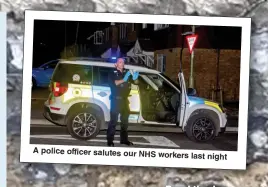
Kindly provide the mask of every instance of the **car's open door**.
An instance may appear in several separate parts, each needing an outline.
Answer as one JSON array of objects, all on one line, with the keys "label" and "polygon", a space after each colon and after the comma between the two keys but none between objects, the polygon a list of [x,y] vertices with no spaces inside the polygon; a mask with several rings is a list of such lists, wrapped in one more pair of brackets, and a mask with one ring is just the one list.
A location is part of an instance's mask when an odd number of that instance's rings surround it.
[{"label": "car's open door", "polygon": [[138,120],[140,116],[141,109],[140,94],[138,85],[132,84],[131,85],[131,89],[130,94],[128,98],[130,103],[129,106],[130,112],[129,119],[129,123],[138,123]]},{"label": "car's open door", "polygon": [[185,120],[185,116],[187,108],[188,99],[187,94],[185,81],[184,76],[182,72],[179,72],[178,77],[179,82],[181,90],[180,101],[179,106],[178,104],[178,109],[177,122],[180,127],[182,127],[183,124]]}]

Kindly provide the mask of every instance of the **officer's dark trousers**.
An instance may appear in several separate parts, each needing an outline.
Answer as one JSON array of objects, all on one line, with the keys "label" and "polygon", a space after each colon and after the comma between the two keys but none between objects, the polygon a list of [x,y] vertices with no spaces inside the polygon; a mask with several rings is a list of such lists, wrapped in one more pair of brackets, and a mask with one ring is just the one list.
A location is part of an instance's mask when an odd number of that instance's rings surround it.
[{"label": "officer's dark trousers", "polygon": [[116,125],[118,121],[118,116],[120,113],[120,127],[121,125],[120,134],[120,142],[123,143],[128,141],[128,130],[127,132],[128,126],[128,120],[130,111],[129,108],[129,103],[128,98],[124,98],[126,99],[111,99],[110,119],[110,121],[108,125],[107,136],[107,140],[108,142],[112,142],[114,140],[114,136],[116,131]]}]

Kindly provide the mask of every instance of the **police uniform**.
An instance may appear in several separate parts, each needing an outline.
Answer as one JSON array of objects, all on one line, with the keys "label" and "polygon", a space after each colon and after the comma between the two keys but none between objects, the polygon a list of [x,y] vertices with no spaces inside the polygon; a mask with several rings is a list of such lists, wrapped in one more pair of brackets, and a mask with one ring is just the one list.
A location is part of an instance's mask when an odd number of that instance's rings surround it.
[{"label": "police uniform", "polygon": [[[107,138],[108,144],[113,142],[116,129],[116,125],[118,120],[118,115],[120,114],[121,127],[120,132],[120,143],[125,144],[129,144],[128,137],[128,131],[127,133],[128,125],[128,120],[130,112],[129,106],[129,102],[128,97],[130,93],[131,87],[131,83],[129,82],[128,81],[118,85],[115,84],[115,80],[122,80],[127,72],[124,68],[123,72],[122,72],[118,70],[114,70],[109,76],[110,86],[111,90],[110,101],[111,99],[110,116],[110,121],[108,125],[107,136]],[[130,76],[129,79],[127,80],[130,80]]]}]

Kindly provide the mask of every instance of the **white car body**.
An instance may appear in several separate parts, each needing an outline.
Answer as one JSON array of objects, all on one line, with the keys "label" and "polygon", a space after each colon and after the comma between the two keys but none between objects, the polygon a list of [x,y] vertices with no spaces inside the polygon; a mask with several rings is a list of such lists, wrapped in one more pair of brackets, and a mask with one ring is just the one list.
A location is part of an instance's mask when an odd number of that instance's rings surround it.
[{"label": "white car body", "polygon": [[[173,122],[162,122],[151,120],[144,120],[143,115],[141,97],[144,97],[140,93],[139,85],[132,84],[131,91],[129,98],[130,104],[130,109],[131,113],[129,117],[129,123],[134,124],[143,124],[155,126],[155,125],[168,126],[177,126],[184,130],[191,115],[198,111],[206,111],[208,115],[211,115],[216,122],[216,130],[215,135],[217,136],[219,132],[224,131],[226,126],[227,118],[226,114],[222,110],[217,103],[196,97],[187,96],[186,88],[183,73],[179,73],[178,77],[179,79],[179,87],[173,84],[170,79],[169,79],[158,71],[144,67],[132,65],[125,65],[125,69],[140,72],[140,77],[152,88],[156,91],[158,90],[158,85],[154,81],[163,81],[177,92],[180,98],[179,109],[177,115],[177,119]],[[90,81],[81,82],[79,74],[73,74],[72,77],[68,77],[73,81],[67,83],[67,91],[59,97],[55,97],[51,91],[49,98],[45,103],[45,110],[44,115],[46,119],[55,124],[60,125],[67,125],[68,116],[73,109],[75,107],[80,104],[87,104],[99,112],[97,113],[103,118],[100,129],[105,129],[110,119],[110,101],[109,97],[111,92],[109,86],[101,86],[92,84]],[[55,73],[59,65],[81,65],[89,67],[102,67],[114,69],[114,64],[105,62],[98,62],[83,60],[78,60],[74,61],[60,61],[55,69],[53,76]],[[51,87],[55,84],[52,79]],[[153,78],[152,79],[148,78],[150,74]],[[153,76],[158,77],[155,80]]]}]

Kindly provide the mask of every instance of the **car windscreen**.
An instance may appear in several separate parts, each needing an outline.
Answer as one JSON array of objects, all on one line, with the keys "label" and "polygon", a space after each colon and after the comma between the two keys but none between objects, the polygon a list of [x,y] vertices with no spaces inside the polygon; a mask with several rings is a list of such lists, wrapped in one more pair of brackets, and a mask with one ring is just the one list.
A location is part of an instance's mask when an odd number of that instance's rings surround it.
[{"label": "car windscreen", "polygon": [[92,66],[74,64],[60,63],[59,63],[56,68],[53,74],[52,79],[53,82],[72,83],[76,83],[91,84],[92,76]]}]

